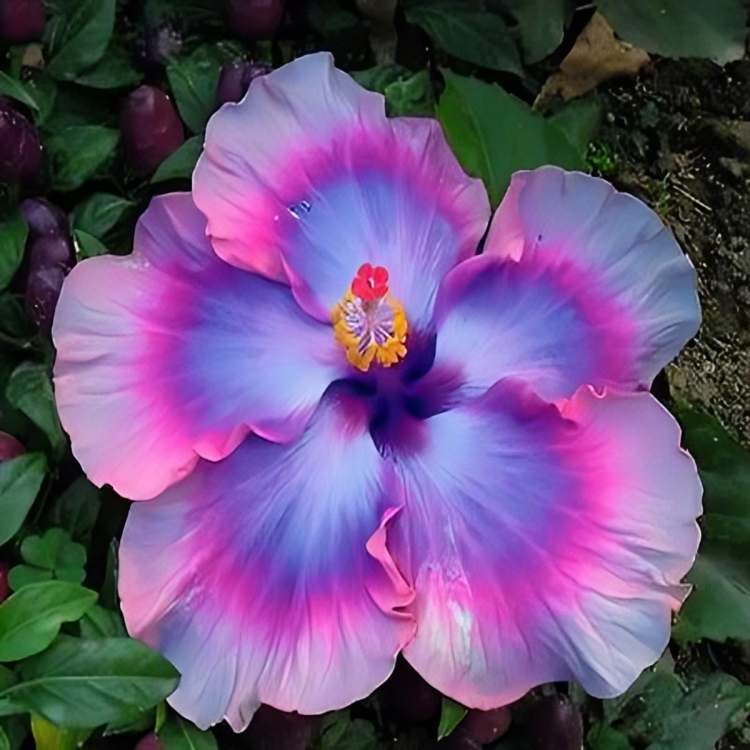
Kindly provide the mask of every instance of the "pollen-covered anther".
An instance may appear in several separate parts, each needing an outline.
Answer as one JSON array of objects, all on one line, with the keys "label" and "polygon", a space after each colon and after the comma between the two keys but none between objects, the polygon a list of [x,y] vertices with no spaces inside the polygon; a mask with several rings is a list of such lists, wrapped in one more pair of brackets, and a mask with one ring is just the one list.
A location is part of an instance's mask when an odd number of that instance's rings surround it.
[{"label": "pollen-covered anther", "polygon": [[361,266],[344,297],[333,309],[331,314],[336,340],[346,349],[348,360],[360,370],[367,371],[374,360],[385,367],[393,365],[406,355],[405,343],[408,327],[403,306],[388,294],[388,271],[382,267],[374,267],[368,263]]}]

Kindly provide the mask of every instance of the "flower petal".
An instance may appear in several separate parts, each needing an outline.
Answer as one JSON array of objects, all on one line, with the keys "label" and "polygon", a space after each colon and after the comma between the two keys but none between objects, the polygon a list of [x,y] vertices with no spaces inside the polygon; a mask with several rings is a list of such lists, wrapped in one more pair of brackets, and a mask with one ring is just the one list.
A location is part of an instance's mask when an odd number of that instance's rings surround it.
[{"label": "flower petal", "polygon": [[297,60],[254,82],[243,102],[223,107],[208,124],[205,151],[197,166],[193,184],[196,203],[208,218],[208,229],[218,253],[230,263],[279,279],[287,277],[302,307],[321,320],[329,320],[330,311],[348,289],[360,266],[367,263],[388,269],[392,294],[404,304],[411,326],[427,325],[439,280],[456,262],[473,254],[489,220],[489,202],[482,183],[466,176],[448,147],[438,121],[427,119],[386,119],[383,96],[363,90],[348,75],[334,68],[331,55],[320,52]]},{"label": "flower petal", "polygon": [[84,261],[68,275],[57,309],[53,333],[57,349],[55,393],[61,420],[71,436],[73,451],[94,484],[111,483],[120,494],[135,499],[151,498],[192,470],[199,456],[216,461],[233,450],[250,428],[273,440],[288,440],[300,434],[326,388],[344,365],[329,326],[318,323],[299,308],[287,287],[232,267],[216,257],[205,234],[205,219],[194,206],[189,194],[175,194],[154,199],[138,224],[132,257],[103,256]]},{"label": "flower petal", "polygon": [[367,415],[353,398],[329,391],[302,438],[294,445],[279,445],[251,435],[233,454],[218,464],[200,462],[191,475],[151,502],[132,505],[120,548],[120,596],[129,633],[161,651],[182,673],[181,683],[169,700],[179,712],[203,728],[226,718],[237,732],[245,728],[260,701],[286,711],[317,713],[339,708],[367,695],[390,675],[398,652],[414,633],[414,619],[398,611],[414,597],[387,552],[384,536],[392,514],[382,461],[367,433]]},{"label": "flower petal", "polygon": [[634,197],[618,192],[606,181],[553,167],[544,167],[533,171],[516,173],[491,225],[484,252],[488,256],[518,266],[501,268],[490,260],[473,260],[454,270],[445,282],[438,305],[438,364],[461,371],[468,386],[484,390],[503,377],[526,377],[537,393],[548,399],[567,398],[582,384],[633,389],[649,385],[654,377],[698,330],[700,317],[695,270],[655,213]]},{"label": "flower petal", "polygon": [[426,421],[428,436],[420,453],[403,454],[399,466],[407,505],[389,534],[389,547],[398,566],[417,591],[411,610],[417,618],[417,635],[404,651],[405,657],[436,689],[468,706],[486,709],[512,702],[534,686],[548,681],[577,680],[594,696],[609,697],[625,690],[644,668],[656,660],[669,641],[670,611],[678,609],[687,590],[679,584],[694,559],[700,535],[695,520],[701,511],[701,487],[694,463],[679,447],[679,430],[673,418],[647,392],[597,395],[586,387],[579,390],[561,412],[506,380],[480,397]]}]

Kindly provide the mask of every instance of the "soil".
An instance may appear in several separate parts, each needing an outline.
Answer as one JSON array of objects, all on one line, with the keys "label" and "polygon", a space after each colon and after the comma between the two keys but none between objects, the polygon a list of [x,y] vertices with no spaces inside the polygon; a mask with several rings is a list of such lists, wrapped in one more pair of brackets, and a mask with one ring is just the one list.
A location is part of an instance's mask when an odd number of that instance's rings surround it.
[{"label": "soil", "polygon": [[704,319],[701,331],[666,372],[674,396],[712,411],[746,446],[750,446],[750,61],[741,61],[722,68],[706,61],[664,60],[655,63],[651,72],[637,81],[614,84],[599,92],[604,104],[604,123],[591,152],[591,163],[617,186],[646,200],[665,220],[696,267]]}]

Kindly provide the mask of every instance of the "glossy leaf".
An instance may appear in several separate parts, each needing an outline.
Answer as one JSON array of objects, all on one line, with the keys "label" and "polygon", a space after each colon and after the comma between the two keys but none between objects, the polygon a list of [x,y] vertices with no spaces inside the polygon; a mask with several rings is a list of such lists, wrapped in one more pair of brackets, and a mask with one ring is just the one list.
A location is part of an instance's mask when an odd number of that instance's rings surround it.
[{"label": "glossy leaf", "polygon": [[101,60],[93,67],[78,76],[75,80],[77,84],[97,89],[113,89],[124,88],[136,85],[142,80],[143,75],[133,67],[130,56],[121,44],[110,44]]},{"label": "glossy leaf", "polygon": [[587,154],[589,146],[598,132],[602,118],[602,105],[594,95],[583,98],[578,98],[567,103],[557,112],[549,118],[549,122],[564,132],[569,142],[578,150],[579,154],[583,157]]},{"label": "glossy leaf", "polygon": [[520,56],[513,36],[501,16],[476,8],[464,0],[410,0],[405,5],[406,18],[412,23],[421,26],[439,47],[449,54],[478,66],[522,75]]},{"label": "glossy leaf", "polygon": [[73,212],[73,227],[100,239],[121,220],[135,206],[134,202],[117,195],[99,192],[91,195],[84,201],[76,206]]},{"label": "glossy leaf", "polygon": [[178,673],[169,662],[140,642],[129,638],[107,638],[84,640],[62,636],[43,653],[25,661],[21,666],[21,681],[0,694],[0,699],[5,698],[43,716],[59,726],[69,728],[82,728],[132,720],[141,713],[153,707],[173,691],[178,681]]},{"label": "glossy leaf", "polygon": [[49,152],[53,174],[52,178],[54,189],[62,191],[70,191],[79,187],[92,176],[112,157],[120,136],[119,130],[96,125],[79,125],[65,128],[56,132],[46,140],[46,144]]},{"label": "glossy leaf", "polygon": [[522,102],[498,86],[445,71],[446,88],[438,103],[437,114],[444,127],[448,140],[461,164],[468,173],[483,179],[493,205],[497,205],[509,183],[511,175],[519,169],[530,169],[546,164],[553,164],[570,169],[580,169],[583,165],[581,154],[570,142],[564,132],[552,122],[537,114]]},{"label": "glossy leaf", "polygon": [[[76,584],[60,581],[48,581],[27,586],[12,595],[0,605],[0,661],[15,661],[24,659],[46,649],[55,638],[62,623],[79,620],[96,602],[96,593]],[[12,687],[0,693],[0,698],[4,696]]]},{"label": "glossy leaf", "polygon": [[631,745],[626,735],[605,723],[600,721],[595,724],[589,732],[587,736],[588,747],[592,750],[633,750]]},{"label": "glossy leaf", "polygon": [[67,730],[58,727],[39,715],[33,714],[31,718],[31,724],[36,750],[78,750],[90,735],[91,730]]},{"label": "glossy leaf", "polygon": [[702,412],[681,409],[678,413],[683,427],[684,443],[697,462],[704,487],[704,516],[702,520],[702,539],[696,562],[687,579],[695,586],[683,607],[674,630],[675,637],[683,641],[694,641],[706,637],[720,642],[730,638],[748,639],[750,618],[750,454],[732,439],[716,419]]},{"label": "glossy leaf", "polygon": [[745,52],[747,13],[741,0],[637,0],[598,0],[597,7],[617,33],[623,40],[648,51],[667,57],[705,57],[721,64],[742,58]]},{"label": "glossy leaf", "polygon": [[215,106],[216,91],[222,64],[229,58],[228,54],[216,45],[201,45],[190,56],[171,60],[167,67],[168,78],[181,118],[194,133],[202,133]]},{"label": "glossy leaf", "polygon": [[174,716],[166,721],[159,732],[159,737],[161,741],[163,750],[217,750],[217,743],[212,731],[201,731],[193,724],[184,720],[178,716]]},{"label": "glossy leaf", "polygon": [[525,63],[530,64],[538,62],[552,53],[560,44],[563,38],[564,30],[566,24],[572,16],[575,4],[572,0],[508,0],[508,7],[518,21]]},{"label": "glossy leaf", "polygon": [[11,404],[21,411],[35,423],[45,434],[54,450],[59,451],[64,448],[66,441],[56,410],[51,383],[45,365],[25,361],[14,370],[8,382],[6,390],[6,397]]},{"label": "glossy leaf", "polygon": [[26,105],[37,114],[39,113],[39,105],[20,82],[12,78],[0,70],[0,94],[7,96]]},{"label": "glossy leaf", "polygon": [[438,740],[442,739],[452,733],[467,713],[467,708],[453,700],[444,696],[443,698],[439,725],[438,728]]},{"label": "glossy leaf", "polygon": [[628,746],[622,744],[622,735],[633,745],[647,746],[649,750],[713,750],[718,740],[729,730],[738,726],[744,719],[743,713],[750,704],[750,688],[727,674],[715,672],[706,676],[697,685],[688,687],[673,673],[659,669],[644,673],[624,696],[604,703],[605,717],[618,734],[600,729],[594,736],[597,744],[592,743],[594,750],[627,750]]},{"label": "glossy leaf", "polygon": [[80,230],[75,230],[73,234],[76,250],[76,254],[79,259],[84,259],[101,255],[108,254],[109,250],[99,239],[87,233]]},{"label": "glossy leaf", "polygon": [[53,110],[57,98],[58,88],[54,79],[45,72],[40,70],[35,70],[30,73],[29,77],[25,77],[21,84],[28,96],[35,103],[32,109],[36,120],[39,125],[45,125]]},{"label": "glossy leaf", "polygon": [[362,719],[352,719],[348,710],[342,710],[326,716],[323,721],[320,745],[321,750],[379,750],[381,747],[371,723]]},{"label": "glossy leaf", "polygon": [[405,78],[401,78],[388,84],[384,90],[389,116],[412,116],[432,114],[434,110],[434,99],[429,74],[424,70]]},{"label": "glossy leaf", "polygon": [[0,520],[0,545],[4,544],[12,538],[20,528],[34,502],[46,474],[46,461],[44,455],[39,453],[30,453],[0,462]]},{"label": "glossy leaf", "polygon": [[57,34],[53,37],[52,58],[47,68],[50,74],[62,80],[73,80],[97,63],[103,56],[109,44],[114,28],[116,0],[64,0],[61,19],[56,27]]},{"label": "glossy leaf", "polygon": [[86,477],[82,476],[75,480],[57,499],[50,511],[48,518],[49,525],[58,526],[67,530],[73,539],[86,543],[92,532],[98,516],[100,508],[99,488],[92,484]]},{"label": "glossy leaf", "polygon": [[[54,577],[52,571],[28,565],[20,564],[11,568],[8,574],[8,583],[12,591],[16,592],[26,586],[50,580]],[[73,582],[81,584],[82,580]]]},{"label": "glossy leaf", "polygon": [[197,135],[188,139],[173,153],[164,160],[156,170],[151,180],[152,184],[174,179],[186,179],[190,178],[203,148],[203,136]]},{"label": "glossy leaf", "polygon": [[127,634],[122,617],[119,612],[107,609],[99,605],[95,605],[85,614],[80,623],[81,636],[86,639],[98,638],[121,637],[127,636]]},{"label": "glossy leaf", "polygon": [[26,239],[28,234],[28,228],[21,216],[17,215],[0,225],[0,291],[4,289],[9,285],[19,266],[23,257]]}]

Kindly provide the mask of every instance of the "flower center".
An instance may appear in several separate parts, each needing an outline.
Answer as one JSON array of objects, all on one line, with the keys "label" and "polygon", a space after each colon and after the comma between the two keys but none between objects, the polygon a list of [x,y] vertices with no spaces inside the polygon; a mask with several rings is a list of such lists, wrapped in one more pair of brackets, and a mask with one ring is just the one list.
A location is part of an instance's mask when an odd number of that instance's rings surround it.
[{"label": "flower center", "polygon": [[346,349],[348,361],[365,373],[374,360],[388,368],[406,355],[405,341],[408,327],[403,307],[399,302],[388,295],[388,271],[382,267],[375,267],[368,263],[361,266],[342,300],[332,309],[331,316],[336,340]]}]

